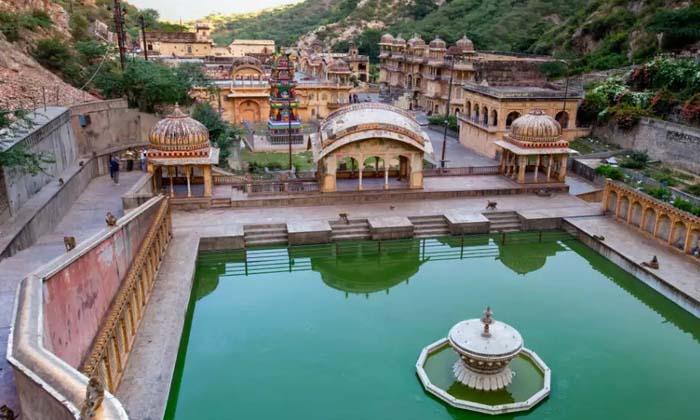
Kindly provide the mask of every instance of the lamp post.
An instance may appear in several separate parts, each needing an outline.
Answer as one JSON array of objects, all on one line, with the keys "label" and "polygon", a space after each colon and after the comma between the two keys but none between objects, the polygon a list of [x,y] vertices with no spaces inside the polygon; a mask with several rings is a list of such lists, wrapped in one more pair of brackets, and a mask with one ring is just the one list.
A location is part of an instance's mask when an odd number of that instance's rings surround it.
[{"label": "lamp post", "polygon": [[446,108],[445,118],[444,123],[443,140],[441,157],[440,164],[441,169],[445,168],[446,147],[448,126],[450,111],[451,100],[453,80],[454,70],[454,56],[452,55],[446,54],[444,58],[450,60],[450,73],[448,93],[448,98]]}]

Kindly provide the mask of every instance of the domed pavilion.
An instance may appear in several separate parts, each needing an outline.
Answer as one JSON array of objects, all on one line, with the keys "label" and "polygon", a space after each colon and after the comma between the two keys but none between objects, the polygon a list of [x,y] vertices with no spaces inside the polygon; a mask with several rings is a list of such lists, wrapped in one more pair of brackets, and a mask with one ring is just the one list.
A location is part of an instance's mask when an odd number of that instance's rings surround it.
[{"label": "domed pavilion", "polygon": [[564,182],[567,168],[567,160],[572,151],[568,146],[568,142],[562,138],[562,127],[555,119],[538,109],[534,109],[529,114],[519,117],[512,123],[510,132],[505,135],[503,140],[499,140],[494,143],[501,152],[500,167],[503,174],[511,177],[521,184],[530,183],[541,183]]},{"label": "domed pavilion", "polygon": [[176,196],[176,185],[186,185],[186,197],[193,197],[193,184],[203,184],[203,189],[200,194],[204,197],[212,197],[212,166],[219,162],[219,149],[211,146],[207,129],[204,125],[185,114],[176,106],[173,112],[154,126],[149,134],[150,148],[147,154],[148,162],[148,170],[153,176],[155,190],[159,191],[165,181],[169,186],[169,193],[171,197]]}]

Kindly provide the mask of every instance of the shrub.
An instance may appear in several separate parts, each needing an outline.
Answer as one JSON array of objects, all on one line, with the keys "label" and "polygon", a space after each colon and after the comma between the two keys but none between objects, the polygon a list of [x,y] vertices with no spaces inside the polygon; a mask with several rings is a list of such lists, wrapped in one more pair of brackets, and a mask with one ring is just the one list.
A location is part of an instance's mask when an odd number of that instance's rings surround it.
[{"label": "shrub", "polygon": [[624,174],[619,168],[608,165],[599,165],[595,170],[596,173],[610,179],[616,180],[620,181],[624,179]]},{"label": "shrub", "polygon": [[672,10],[665,9],[654,16],[647,28],[650,32],[663,33],[663,47],[666,49],[674,49],[683,47],[700,39],[700,6],[694,4],[693,6]]},{"label": "shrub", "polygon": [[80,85],[82,80],[82,70],[73,52],[67,43],[58,37],[41,39],[32,52],[33,56],[45,67],[61,75],[62,78],[73,85]]},{"label": "shrub", "polygon": [[624,158],[621,163],[620,166],[627,168],[636,169],[641,169],[645,167],[649,161],[649,157],[647,153],[642,151],[643,152],[637,151],[633,151],[632,153]]},{"label": "shrub", "polygon": [[642,190],[654,198],[664,201],[668,201],[671,197],[671,193],[666,187],[660,186],[662,187],[646,187]]},{"label": "shrub", "polygon": [[675,198],[673,202],[672,203],[673,206],[679,209],[687,212],[691,212],[693,208],[693,204],[688,201],[681,198]]},{"label": "shrub", "polygon": [[685,192],[695,196],[700,196],[700,183],[696,183],[685,188]]},{"label": "shrub", "polygon": [[700,122],[700,94],[696,93],[689,99],[684,103],[681,111],[681,115],[686,121],[695,123]]}]

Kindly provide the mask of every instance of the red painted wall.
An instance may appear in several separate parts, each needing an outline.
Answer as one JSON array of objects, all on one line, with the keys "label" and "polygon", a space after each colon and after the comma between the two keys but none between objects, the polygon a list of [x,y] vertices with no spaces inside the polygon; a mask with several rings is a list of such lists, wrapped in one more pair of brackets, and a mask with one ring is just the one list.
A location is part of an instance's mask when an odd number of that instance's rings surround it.
[{"label": "red painted wall", "polygon": [[44,345],[73,367],[78,368],[83,360],[88,355],[100,326],[153,220],[159,206],[153,205],[114,234],[89,250],[69,265],[45,280],[43,297],[44,323]]}]

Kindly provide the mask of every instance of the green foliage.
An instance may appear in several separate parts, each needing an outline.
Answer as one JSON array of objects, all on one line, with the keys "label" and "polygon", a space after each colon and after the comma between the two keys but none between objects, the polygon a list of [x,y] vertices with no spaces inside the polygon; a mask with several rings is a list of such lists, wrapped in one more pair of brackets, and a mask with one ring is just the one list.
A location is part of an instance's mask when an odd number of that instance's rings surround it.
[{"label": "green foliage", "polygon": [[432,12],[437,9],[437,6],[433,0],[414,0],[412,4],[409,7],[408,13],[413,19],[418,20],[422,19],[428,15]]},{"label": "green foliage", "polygon": [[679,209],[687,212],[691,212],[693,209],[693,207],[692,203],[686,200],[679,198],[675,198],[673,202],[672,203],[673,206]]},{"label": "green foliage", "polygon": [[[0,151],[0,168],[8,168],[35,175],[44,171],[46,165],[56,162],[53,156],[44,152],[28,152],[23,146],[14,146],[8,150]],[[4,129],[8,129],[12,131],[13,127],[31,127],[32,123],[26,116],[26,111],[19,109],[12,111],[0,107],[0,130]]]},{"label": "green foliage", "polygon": [[[264,168],[271,170],[288,169],[288,153],[259,153],[251,152],[248,148],[241,151],[241,158],[248,163],[248,168],[249,172],[259,174],[264,173]],[[313,169],[313,157],[311,152],[303,152],[292,154],[292,165],[299,171],[307,171]]]},{"label": "green foliage", "polygon": [[620,181],[624,179],[624,174],[619,168],[609,165],[599,165],[595,170],[596,173],[610,179],[616,180]]},{"label": "green foliage", "polygon": [[644,192],[657,199],[664,201],[668,201],[671,197],[671,193],[669,189],[662,186],[660,187],[647,187],[643,188]]},{"label": "green foliage", "polygon": [[154,112],[156,108],[164,104],[173,104],[178,103],[185,104],[190,102],[189,90],[196,86],[200,86],[200,81],[205,79],[200,66],[184,65],[173,68],[158,62],[136,59],[129,64],[124,72],[114,71],[102,73],[97,76],[95,82],[97,87],[108,97],[117,97],[126,96],[131,106],[134,106],[145,112]]},{"label": "green foliage", "polygon": [[700,183],[696,183],[685,188],[685,192],[686,192],[692,195],[700,197]]},{"label": "green foliage", "polygon": [[66,81],[74,85],[80,85],[83,75],[82,76],[83,69],[78,62],[72,49],[68,43],[59,37],[40,39],[32,52],[35,59],[46,68],[58,74]]},{"label": "green foliage", "polygon": [[650,159],[648,154],[643,151],[634,151],[623,158],[620,164],[621,167],[633,169],[642,169],[646,166]]},{"label": "green foliage", "polygon": [[[444,128],[445,122],[445,115],[434,115],[429,117],[428,116],[429,123],[435,125],[443,126]],[[447,124],[449,129],[455,131],[459,131],[459,127],[457,119],[455,115],[450,115],[447,120]]]},{"label": "green foliage", "polygon": [[230,150],[235,141],[240,139],[242,132],[239,128],[222,119],[220,114],[207,102],[199,102],[193,107],[191,115],[196,120],[206,126],[209,131],[210,138],[217,146],[220,150],[219,161],[219,166],[225,166],[230,155]]},{"label": "green foliage", "polygon": [[349,50],[350,44],[348,41],[340,41],[336,43],[335,43],[331,49],[331,52],[336,53],[345,53]]},{"label": "green foliage", "polygon": [[677,49],[700,40],[700,5],[696,4],[685,8],[670,10],[662,10],[654,16],[647,28],[651,32],[663,34],[663,47],[666,49]]},{"label": "green foliage", "polygon": [[558,61],[547,61],[540,65],[539,69],[547,78],[551,79],[555,79],[560,78],[566,75],[567,71],[567,66],[564,62]]},{"label": "green foliage", "polygon": [[356,42],[358,49],[359,53],[369,56],[369,57],[372,62],[376,62],[380,53],[380,49],[378,44],[382,35],[381,31],[377,29],[365,29],[357,39]]},{"label": "green foliage", "polygon": [[0,13],[0,33],[1,31],[9,42],[17,42],[20,38],[20,29],[24,29],[34,31],[39,28],[49,28],[52,23],[50,16],[45,12],[41,10],[34,10],[29,13],[18,13],[2,10]]}]

